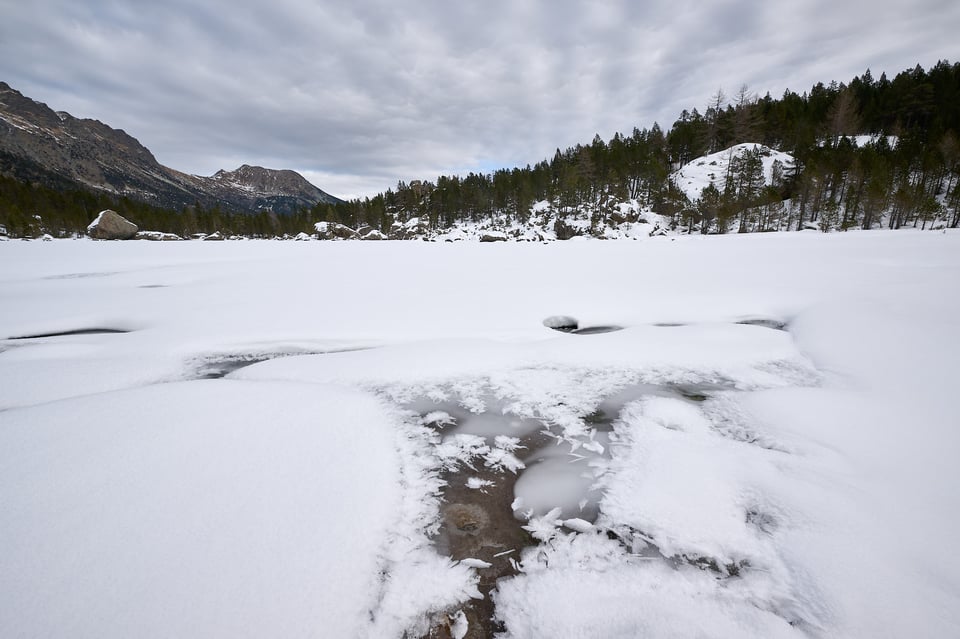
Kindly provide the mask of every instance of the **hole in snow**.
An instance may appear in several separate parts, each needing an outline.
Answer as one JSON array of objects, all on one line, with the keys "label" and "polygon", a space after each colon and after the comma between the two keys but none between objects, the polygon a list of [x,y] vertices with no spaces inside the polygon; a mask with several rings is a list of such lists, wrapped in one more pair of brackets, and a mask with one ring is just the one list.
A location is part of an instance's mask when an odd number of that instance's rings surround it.
[{"label": "hole in snow", "polygon": [[201,356],[193,360],[189,365],[191,370],[187,375],[187,379],[193,380],[206,379],[220,379],[240,369],[259,363],[278,358],[302,355],[313,355],[364,350],[366,348],[346,348],[330,350],[284,350],[271,352],[237,353]]},{"label": "hole in snow", "polygon": [[286,355],[291,355],[292,353],[281,354],[282,353],[267,355],[232,355],[203,361],[190,376],[190,379],[220,379],[231,373],[251,365]]},{"label": "hole in snow", "polygon": [[117,272],[89,272],[85,273],[74,273],[49,276],[42,279],[48,280],[73,279],[86,278],[105,277],[117,274]]},{"label": "hole in snow", "polygon": [[35,339],[81,335],[108,334],[125,334],[131,332],[130,330],[113,328],[103,328],[96,327],[92,328],[86,328],[57,332],[42,333],[19,336],[7,338],[13,340],[18,340]]},{"label": "hole in snow", "polygon": [[623,330],[623,327],[614,325],[602,325],[598,326],[583,327],[569,332],[579,335],[585,335],[605,333],[613,332]]},{"label": "hole in snow", "polygon": [[746,325],[757,326],[771,329],[784,331],[787,330],[787,323],[780,320],[769,318],[749,318],[735,322],[741,325]]}]

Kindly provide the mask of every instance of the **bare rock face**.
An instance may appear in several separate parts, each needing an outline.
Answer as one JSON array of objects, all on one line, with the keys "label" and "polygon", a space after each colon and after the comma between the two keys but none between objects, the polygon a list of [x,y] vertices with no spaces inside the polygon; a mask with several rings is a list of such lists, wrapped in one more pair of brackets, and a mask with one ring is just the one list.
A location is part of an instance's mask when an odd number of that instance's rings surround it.
[{"label": "bare rock face", "polygon": [[254,212],[268,209],[278,213],[295,212],[304,207],[310,208],[318,203],[337,204],[340,200],[322,191],[296,172],[244,165],[234,171],[221,171],[211,177],[188,175],[159,164],[151,152],[131,135],[95,120],[76,118],[65,112],[56,112],[44,104],[31,100],[0,80],[0,158],[30,180],[57,187],[65,184],[144,201],[166,208],[178,209],[195,204],[218,205],[230,211]]},{"label": "bare rock face", "polygon": [[95,220],[88,226],[87,231],[91,238],[95,239],[112,240],[126,240],[135,237],[139,229],[136,225],[124,218],[114,211],[108,209],[101,212]]}]

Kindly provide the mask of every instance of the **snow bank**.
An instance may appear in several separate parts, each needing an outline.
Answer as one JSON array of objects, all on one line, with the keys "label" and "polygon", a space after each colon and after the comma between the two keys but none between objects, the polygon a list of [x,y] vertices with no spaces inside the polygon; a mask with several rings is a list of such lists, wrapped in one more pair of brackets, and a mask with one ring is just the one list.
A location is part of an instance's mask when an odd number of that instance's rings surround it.
[{"label": "snow bank", "polygon": [[370,611],[377,605],[379,553],[395,521],[399,468],[389,416],[379,404],[357,393],[310,386],[218,381],[172,384],[91,396],[3,413],[0,431],[0,547],[0,636],[170,637],[358,636],[369,622]]},{"label": "snow bank", "polygon": [[505,581],[500,587],[496,600],[498,613],[508,627],[510,639],[533,639],[541,637],[598,637],[613,638],[658,637],[731,637],[798,638],[807,636],[774,614],[757,606],[749,599],[695,568],[672,569],[661,564],[620,558],[617,562],[592,570],[583,565],[560,567]]}]

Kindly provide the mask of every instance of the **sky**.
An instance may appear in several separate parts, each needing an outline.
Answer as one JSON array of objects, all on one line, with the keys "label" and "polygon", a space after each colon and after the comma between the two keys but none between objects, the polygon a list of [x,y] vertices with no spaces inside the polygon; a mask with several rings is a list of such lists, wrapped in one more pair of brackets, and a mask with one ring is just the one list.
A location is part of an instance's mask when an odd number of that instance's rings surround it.
[{"label": "sky", "polygon": [[244,0],[102,0],[0,0],[0,79],[26,95],[75,116],[97,119],[134,136],[166,166],[202,176],[248,164],[297,170],[322,189],[341,198],[369,197],[405,181],[533,164],[564,148],[659,123],[666,130],[684,109],[703,109],[719,88],[732,98],[743,85],[756,94],[778,97],[788,88],[802,93],[817,82],[846,81],[870,68],[874,77],[960,58],[960,3],[955,0],[715,0],[612,0],[496,0],[449,2],[444,0],[275,0],[255,2]]}]

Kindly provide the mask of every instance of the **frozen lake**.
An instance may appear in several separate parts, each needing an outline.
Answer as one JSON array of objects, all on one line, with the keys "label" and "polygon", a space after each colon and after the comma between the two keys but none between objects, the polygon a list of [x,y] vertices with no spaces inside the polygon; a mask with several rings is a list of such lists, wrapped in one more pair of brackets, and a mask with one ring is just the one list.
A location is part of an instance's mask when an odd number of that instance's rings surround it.
[{"label": "frozen lake", "polygon": [[960,533],[960,412],[951,393],[960,375],[960,233],[882,232],[808,233],[535,244],[439,244],[408,242],[4,242],[0,252],[0,636],[143,637],[303,637],[506,636],[898,637],[960,635],[960,561],[949,550]]}]

